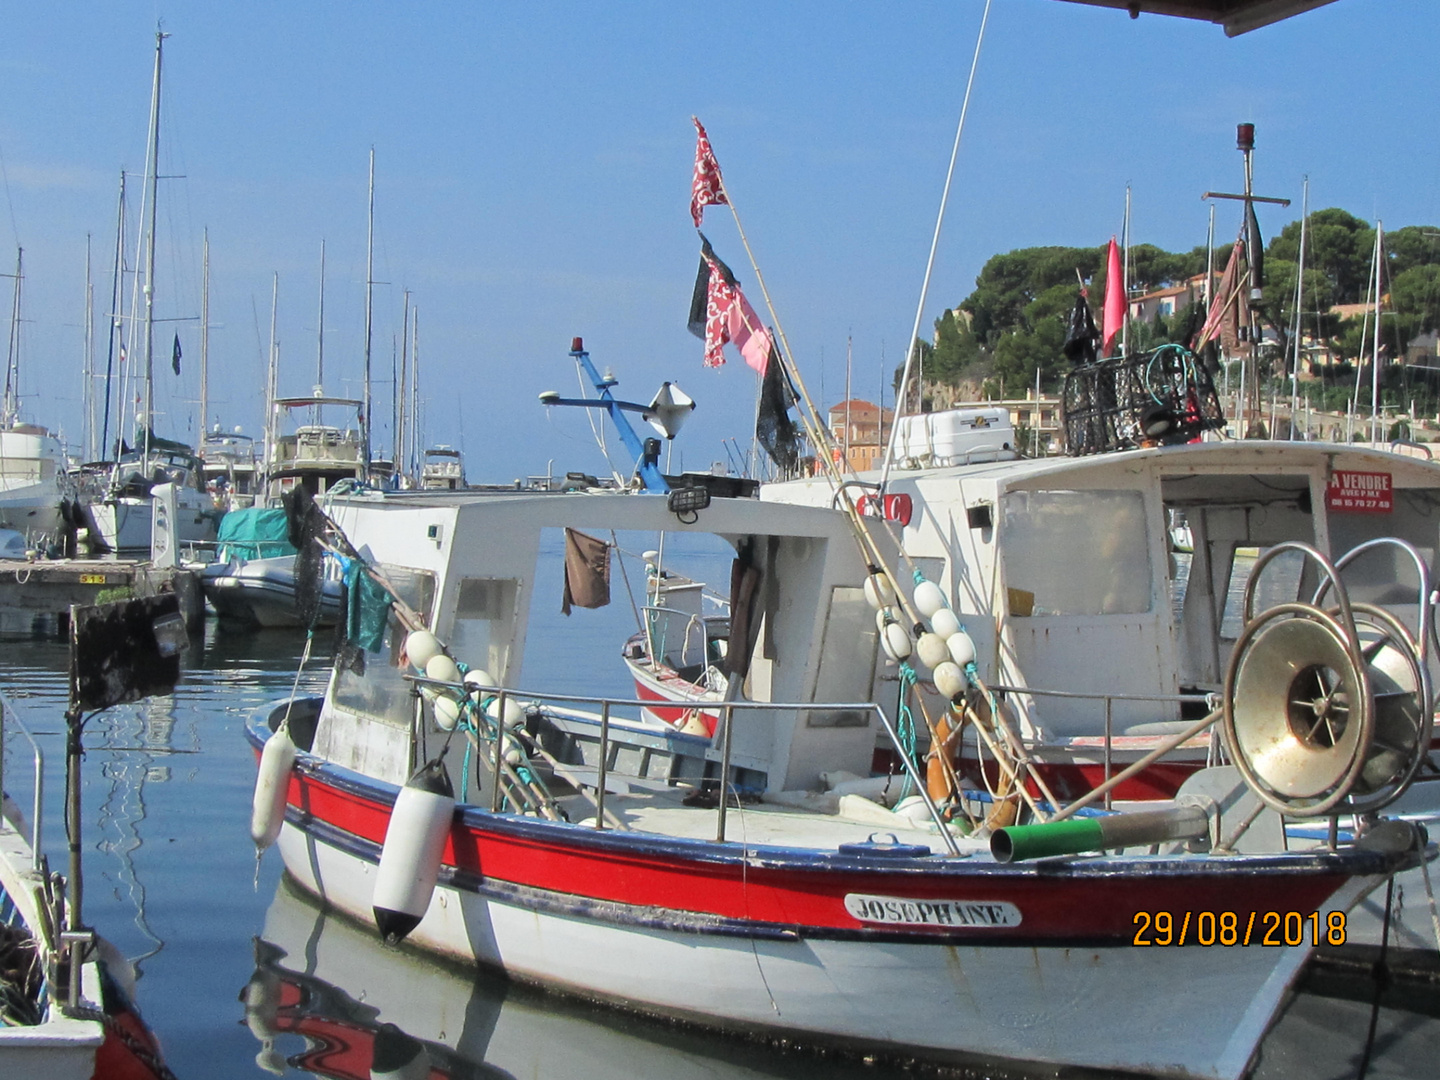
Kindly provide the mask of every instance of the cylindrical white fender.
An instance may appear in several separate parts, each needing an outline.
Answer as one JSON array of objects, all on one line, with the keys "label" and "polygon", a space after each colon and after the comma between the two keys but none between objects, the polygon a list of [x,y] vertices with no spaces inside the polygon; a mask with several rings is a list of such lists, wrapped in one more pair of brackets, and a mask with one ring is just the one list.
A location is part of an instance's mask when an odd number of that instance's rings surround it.
[{"label": "cylindrical white fender", "polygon": [[432,657],[441,654],[443,650],[441,644],[434,634],[427,630],[419,629],[410,632],[406,639],[405,650],[410,663],[418,670],[424,671]]},{"label": "cylindrical white fender", "polygon": [[967,667],[976,660],[976,649],[973,641],[965,631],[961,629],[947,639],[947,647],[954,662],[963,669]]},{"label": "cylindrical white fender", "polygon": [[891,621],[884,624],[881,641],[885,652],[891,659],[898,662],[906,660],[911,654],[911,640],[905,628],[895,621]]},{"label": "cylindrical white fender", "polygon": [[916,608],[923,617],[930,618],[937,612],[949,606],[943,591],[934,582],[923,580],[916,584],[913,593],[913,598]]},{"label": "cylindrical white fender", "polygon": [[932,673],[933,681],[938,691],[949,700],[954,701],[962,696],[967,686],[967,680],[961,668],[953,662],[947,660],[935,666]]},{"label": "cylindrical white fender", "polygon": [[273,844],[281,829],[288,794],[289,780],[298,750],[288,734],[288,726],[283,725],[266,742],[261,754],[252,802],[251,836],[257,847],[263,851]]},{"label": "cylindrical white fender", "polygon": [[401,790],[397,798],[386,830],[372,902],[373,913],[382,936],[389,944],[397,943],[419,924],[429,906],[438,877],[444,846],[449,834],[455,807],[453,788],[442,764],[437,761],[418,770]]},{"label": "cylindrical white fender", "polygon": [[887,575],[877,570],[867,577],[863,587],[864,596],[872,608],[879,610],[893,605],[897,599],[895,590]]},{"label": "cylindrical white fender", "polygon": [[454,730],[461,714],[461,707],[459,703],[444,695],[437,695],[431,703],[435,721],[438,728],[446,732]]},{"label": "cylindrical white fender", "polygon": [[948,639],[956,633],[961,631],[962,627],[958,617],[951,608],[946,607],[935,612],[929,617],[932,630],[937,635],[943,639]]},{"label": "cylindrical white fender", "polygon": [[934,633],[927,632],[920,635],[915,646],[916,655],[926,667],[933,669],[938,665],[950,659],[950,654],[945,639]]}]

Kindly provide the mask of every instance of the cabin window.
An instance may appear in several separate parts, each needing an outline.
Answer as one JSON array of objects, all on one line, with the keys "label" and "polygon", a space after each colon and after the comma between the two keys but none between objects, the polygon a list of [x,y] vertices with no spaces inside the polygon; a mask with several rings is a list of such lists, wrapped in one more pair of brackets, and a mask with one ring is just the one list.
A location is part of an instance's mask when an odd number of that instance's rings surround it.
[{"label": "cabin window", "polygon": [[1009,614],[1015,617],[1074,615],[1132,614],[1152,610],[1152,577],[1148,534],[1142,493],[1133,490],[1011,492],[1003,498],[1003,559]]},{"label": "cabin window", "polygon": [[[833,588],[823,634],[815,695],[819,700],[860,701],[871,697],[878,636],[874,614],[861,588],[842,586]],[[813,710],[806,713],[806,724],[810,727],[863,727],[870,723],[870,713],[856,710]]]},{"label": "cabin window", "polygon": [[497,679],[505,679],[513,637],[520,583],[516,578],[462,578],[459,587],[454,624],[450,636],[451,650],[456,659],[475,667],[483,668]]},{"label": "cabin window", "polygon": [[[407,633],[392,611],[390,615],[388,641],[379,653],[367,653],[349,666],[337,665],[333,696],[336,704],[345,709],[407,727],[412,719],[415,700],[412,685],[404,679],[411,671],[400,667],[400,652]],[[381,564],[376,568],[403,602],[429,624],[435,589],[435,579],[432,573],[409,568]]]}]

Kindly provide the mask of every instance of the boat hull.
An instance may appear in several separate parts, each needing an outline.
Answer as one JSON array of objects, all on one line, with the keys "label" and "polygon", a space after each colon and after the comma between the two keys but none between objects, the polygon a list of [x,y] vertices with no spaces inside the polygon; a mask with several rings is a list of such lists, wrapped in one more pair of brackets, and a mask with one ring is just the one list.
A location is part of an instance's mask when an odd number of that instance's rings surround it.
[{"label": "boat hull", "polygon": [[[1090,860],[1008,867],[980,859],[876,859],[793,849],[767,849],[608,831],[467,809],[457,813],[433,898],[409,940],[425,949],[581,995],[713,1027],[912,1058],[965,1063],[999,1058],[1191,1077],[1239,1077],[1308,952],[1308,947],[1148,947],[1136,944],[1136,912],[1226,910],[1239,912],[1316,911],[1346,910],[1379,881],[1380,861],[1325,854],[1155,861]],[[287,818],[278,842],[287,869],[302,887],[368,924],[381,844],[397,788],[304,755],[291,778]],[[914,920],[949,900],[990,914],[964,926]],[[862,919],[851,912],[867,897],[901,902],[901,922]]]},{"label": "boat hull", "polygon": [[[256,628],[302,628],[306,626],[297,608],[292,556],[244,561],[211,568],[202,578],[202,588],[206,598],[222,620]],[[316,626],[333,626],[339,614],[341,588],[339,581],[327,579],[324,583]]]}]

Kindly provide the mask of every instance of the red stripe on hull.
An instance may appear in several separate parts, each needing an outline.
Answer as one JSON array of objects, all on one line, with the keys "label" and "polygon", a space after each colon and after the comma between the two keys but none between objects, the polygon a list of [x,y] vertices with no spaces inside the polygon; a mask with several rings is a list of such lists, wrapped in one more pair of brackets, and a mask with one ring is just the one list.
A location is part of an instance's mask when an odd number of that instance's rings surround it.
[{"label": "red stripe on hull", "polygon": [[[687,842],[672,842],[664,852],[624,850],[628,837],[497,816],[496,827],[455,825],[442,857],[445,864],[480,877],[583,898],[817,930],[899,929],[909,933],[955,933],[955,928],[913,924],[882,926],[857,920],[845,909],[845,895],[857,893],[922,901],[945,900],[1012,903],[1022,910],[1021,926],[976,929],[982,939],[1132,939],[1137,911],[1171,912],[1178,921],[1187,912],[1235,912],[1242,925],[1252,912],[1323,910],[1324,902],[1347,880],[1344,873],[1219,872],[1214,862],[1193,871],[1144,867],[1101,874],[1101,863],[1060,864],[996,869],[992,865],[935,859],[933,871],[917,873],[912,866],[871,872],[804,866],[778,866],[754,856],[742,864],[738,845],[695,844],[695,855],[675,850]],[[332,826],[378,844],[383,843],[390,805],[335,789],[320,778],[295,775],[290,790],[292,803]]]}]

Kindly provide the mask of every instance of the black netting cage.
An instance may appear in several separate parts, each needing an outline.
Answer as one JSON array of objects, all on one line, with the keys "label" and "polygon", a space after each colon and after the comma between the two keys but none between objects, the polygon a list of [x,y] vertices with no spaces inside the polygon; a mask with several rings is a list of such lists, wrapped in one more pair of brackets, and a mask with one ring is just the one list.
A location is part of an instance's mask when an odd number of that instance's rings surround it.
[{"label": "black netting cage", "polygon": [[1225,421],[1213,380],[1201,361],[1180,345],[1165,345],[1139,356],[1115,358],[1078,367],[1066,374],[1061,401],[1066,452],[1073,456],[1195,440],[1205,431],[1223,428]]}]

